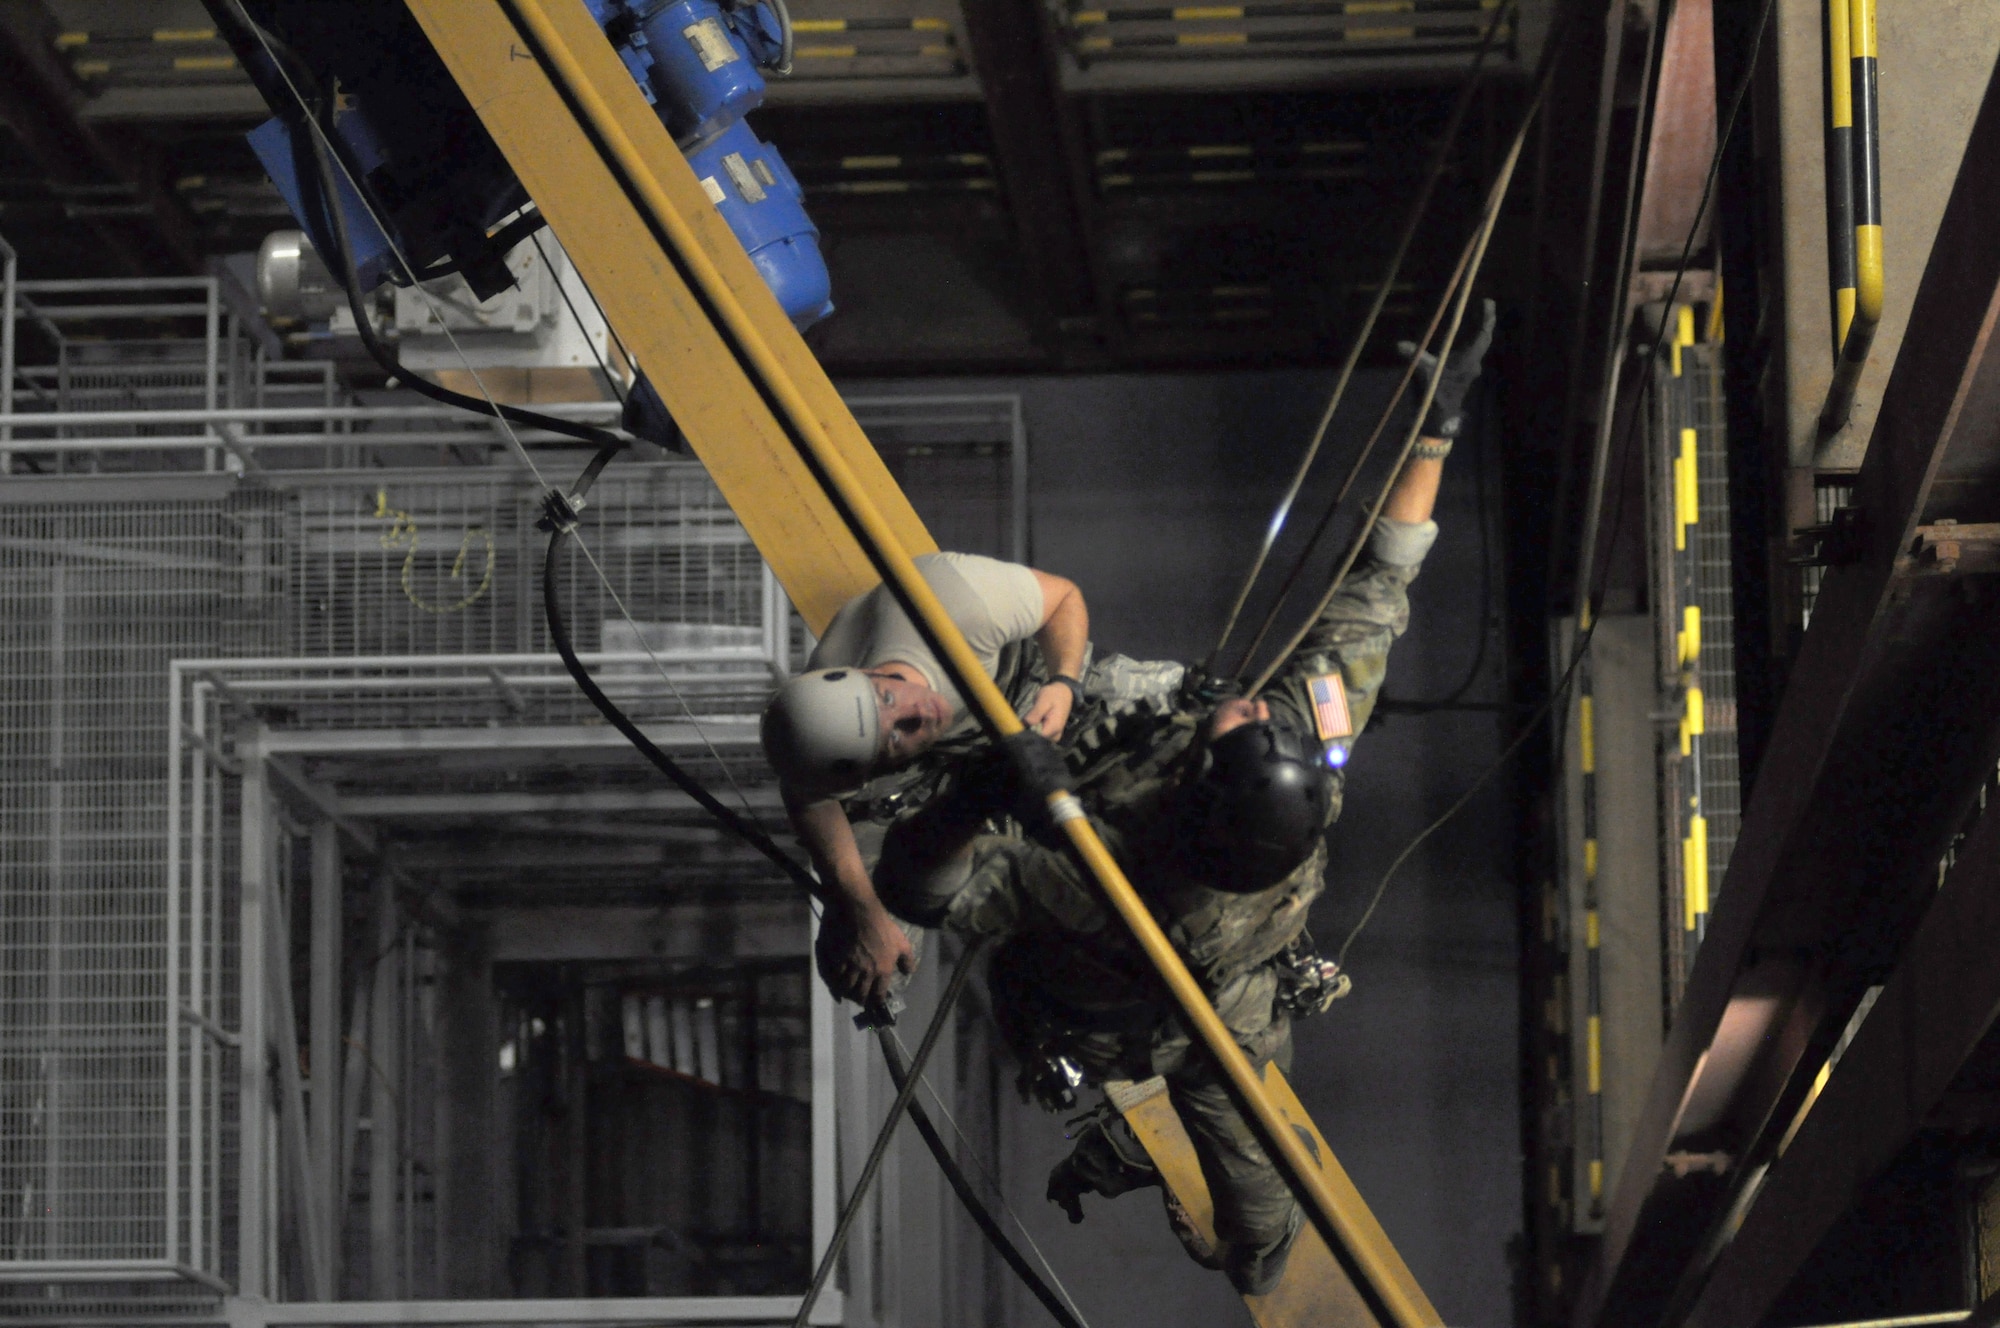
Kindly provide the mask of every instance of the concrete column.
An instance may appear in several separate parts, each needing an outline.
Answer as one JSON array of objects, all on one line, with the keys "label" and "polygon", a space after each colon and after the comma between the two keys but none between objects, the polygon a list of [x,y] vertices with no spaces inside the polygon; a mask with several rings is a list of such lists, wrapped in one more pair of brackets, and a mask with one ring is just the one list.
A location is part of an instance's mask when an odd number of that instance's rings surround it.
[{"label": "concrete column", "polygon": [[493,988],[491,936],[485,922],[469,922],[464,930],[441,938],[437,1018],[439,1065],[437,1202],[441,1295],[447,1298],[483,1298],[499,1294],[494,1213],[505,1198],[496,1191],[491,1145],[495,1130],[494,1090],[497,1064],[497,1003]]}]

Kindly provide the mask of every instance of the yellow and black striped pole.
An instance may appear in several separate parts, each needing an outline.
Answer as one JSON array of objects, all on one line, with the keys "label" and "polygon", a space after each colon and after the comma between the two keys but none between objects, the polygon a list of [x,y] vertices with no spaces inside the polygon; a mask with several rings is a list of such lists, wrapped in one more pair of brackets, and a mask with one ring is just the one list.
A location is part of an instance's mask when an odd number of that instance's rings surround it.
[{"label": "yellow and black striped pole", "polygon": [[1834,356],[1838,358],[1854,314],[1856,278],[1853,181],[1853,108],[1850,54],[1849,0],[1827,0],[1828,116],[1825,152],[1829,268]]},{"label": "yellow and black striped pole", "polygon": [[[1837,177],[1843,174],[1851,202],[1850,240],[1844,245],[1829,237],[1838,343],[1834,377],[1818,421],[1818,436],[1824,441],[1848,425],[1859,380],[1868,359],[1884,300],[1883,238],[1878,97],[1878,62],[1875,0],[1830,0],[1830,9],[1846,11],[1845,108],[1843,102],[1839,36],[1843,25],[1829,19],[1829,75],[1828,184],[1830,225],[1835,219]],[[1852,256],[1851,294],[1843,307],[1841,281],[1849,279],[1839,268],[1844,254]],[[1841,110],[1848,111],[1847,152],[1835,157],[1835,142],[1842,135]]]},{"label": "yellow and black striped pole", "polygon": [[[1692,427],[1681,429],[1673,463],[1675,546],[1674,564],[1683,617],[1676,638],[1676,656],[1682,694],[1682,712],[1678,726],[1678,745],[1686,773],[1683,832],[1681,836],[1683,963],[1688,966],[1705,930],[1709,910],[1707,821],[1703,809],[1702,760],[1705,729],[1705,706],[1699,671],[1702,636],[1701,609],[1695,601],[1698,555],[1689,532],[1700,524],[1699,434]],[[1692,310],[1684,310],[1681,315],[1691,331]]]},{"label": "yellow and black striped pole", "polygon": [[[1865,325],[1870,336],[1883,311],[1883,241],[1878,93],[1878,56],[1875,0],[1849,0],[1850,24],[1850,78],[1854,123],[1852,154],[1856,288],[1854,319],[1848,332],[1851,340],[1858,325]],[[1843,341],[1843,357],[1847,352],[1847,341]]]}]

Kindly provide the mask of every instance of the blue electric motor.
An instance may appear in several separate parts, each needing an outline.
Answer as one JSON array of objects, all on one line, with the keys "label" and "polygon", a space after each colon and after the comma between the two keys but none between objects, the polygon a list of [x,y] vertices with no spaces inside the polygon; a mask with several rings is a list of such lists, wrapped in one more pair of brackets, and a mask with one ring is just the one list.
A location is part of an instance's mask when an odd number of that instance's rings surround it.
[{"label": "blue electric motor", "polygon": [[650,64],[645,82],[670,132],[683,143],[704,141],[760,106],[767,87],[745,40],[726,23],[721,8],[710,0],[676,0],[657,9],[638,25],[635,37],[644,37]]},{"label": "blue electric motor", "polygon": [[741,242],[792,322],[802,328],[831,313],[830,282],[817,242],[817,232],[803,209],[802,191],[774,147],[760,141],[746,123],[737,122],[687,157],[708,196]]},{"label": "blue electric motor", "polygon": [[783,57],[785,33],[765,4],[719,4],[714,0],[588,0],[590,10],[617,48],[625,64],[684,151],[708,195],[745,248],[791,321],[802,330],[832,312],[830,282],[815,229],[804,210],[802,190],[775,147],[759,140],[742,119],[762,102],[766,85],[759,68],[776,68]]}]

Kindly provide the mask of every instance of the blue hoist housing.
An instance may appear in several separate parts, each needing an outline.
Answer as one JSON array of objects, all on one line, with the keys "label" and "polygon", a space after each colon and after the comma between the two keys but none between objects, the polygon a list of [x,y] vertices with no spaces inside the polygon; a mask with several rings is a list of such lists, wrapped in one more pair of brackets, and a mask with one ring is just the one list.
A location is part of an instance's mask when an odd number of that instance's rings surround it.
[{"label": "blue hoist housing", "polygon": [[[430,270],[457,271],[483,299],[509,284],[504,251],[521,237],[488,234],[526,198],[400,2],[320,7],[316,0],[248,0],[247,10],[296,50],[338,74],[343,98],[332,119],[340,155],[369,198],[338,182],[355,265],[364,287],[400,277],[381,216],[421,278]],[[832,311],[829,277],[799,186],[775,147],[759,140],[743,119],[766,95],[762,70],[779,68],[790,43],[781,0],[585,0],[637,83],[691,162],[706,191],[795,325],[803,330]],[[299,178],[315,164],[295,96],[266,52],[240,35],[231,38],[245,67],[279,115],[250,134],[250,143],[291,209],[323,254],[335,249]]]},{"label": "blue hoist housing", "polygon": [[585,0],[589,9],[614,43],[626,65],[688,157],[709,196],[742,243],[791,320],[802,329],[831,313],[830,284],[815,228],[804,211],[802,191],[775,146],[760,141],[742,118],[761,104],[767,87],[760,69],[777,68],[785,58],[786,18],[764,2],[719,4],[711,0]]}]

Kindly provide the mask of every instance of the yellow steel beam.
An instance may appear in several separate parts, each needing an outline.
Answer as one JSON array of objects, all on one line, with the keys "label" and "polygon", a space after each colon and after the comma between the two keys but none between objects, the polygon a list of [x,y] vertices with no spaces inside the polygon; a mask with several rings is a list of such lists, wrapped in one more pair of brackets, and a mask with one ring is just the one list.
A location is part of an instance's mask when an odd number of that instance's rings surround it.
[{"label": "yellow steel beam", "polygon": [[[1317,1230],[1309,1226],[1301,1231],[1279,1285],[1267,1295],[1243,1297],[1257,1328],[1369,1328],[1378,1321]],[[1162,1079],[1138,1083],[1108,1083],[1105,1090],[1205,1239],[1215,1243],[1212,1200],[1188,1135],[1170,1100]],[[1261,1078],[1265,1089],[1290,1124],[1310,1138],[1312,1151],[1332,1185],[1352,1193],[1353,1202],[1365,1212],[1357,1191],[1276,1065],[1267,1063]],[[1396,1257],[1391,1270],[1412,1297],[1422,1295],[1407,1267]],[[1388,1249],[1387,1238],[1376,1225],[1370,1235]]]},{"label": "yellow steel beam", "polygon": [[[843,576],[814,575],[810,557],[861,554],[910,611],[988,731],[1001,738],[1021,732],[1021,723],[911,561],[910,552],[934,546],[642,97],[580,0],[406,0],[586,280],[604,301],[607,320],[650,375],[778,575],[813,596],[850,593],[877,580],[851,559]],[[1062,790],[1049,799],[1053,818],[1165,982],[1191,1027],[1223,1070],[1293,1187],[1385,1326],[1421,1328],[1441,1322],[1352,1188],[1335,1185],[1281,1110],[1072,795]],[[838,603],[814,598],[814,610],[828,615]]]},{"label": "yellow steel beam", "polygon": [[[499,4],[486,0],[411,0],[410,7],[615,327],[810,626],[817,633],[840,606],[881,578],[791,439],[777,405],[751,376],[733,340],[755,339],[772,369],[790,385],[790,408],[810,418],[854,475],[900,546],[918,554],[936,545],[617,57],[580,5],[545,7],[554,15],[571,8],[563,49],[576,64],[574,88],[597,102],[605,127],[597,129],[573,111]],[[635,197],[594,139],[614,136],[650,197]],[[713,313],[718,295],[732,303],[742,327],[727,327]],[[672,217],[681,259],[660,235],[656,212]]]}]

